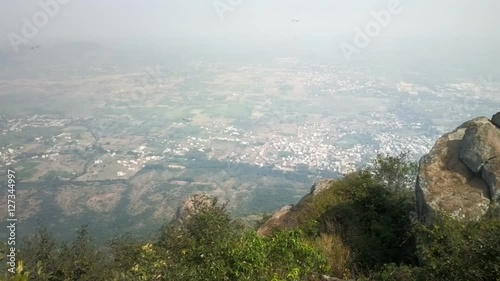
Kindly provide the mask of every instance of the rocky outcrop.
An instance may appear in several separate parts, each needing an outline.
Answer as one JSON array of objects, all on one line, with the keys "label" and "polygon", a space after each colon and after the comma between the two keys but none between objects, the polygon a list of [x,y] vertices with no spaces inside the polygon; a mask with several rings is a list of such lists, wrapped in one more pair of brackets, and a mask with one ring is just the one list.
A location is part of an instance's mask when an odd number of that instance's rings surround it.
[{"label": "rocky outcrop", "polygon": [[489,188],[490,195],[491,199],[496,200],[498,200],[500,193],[498,189],[498,185],[500,180],[500,156],[491,159],[487,161],[483,167],[482,172],[482,177],[485,181]]},{"label": "rocky outcrop", "polygon": [[290,229],[294,228],[297,224],[294,214],[300,211],[302,205],[308,200],[316,196],[331,186],[333,179],[320,179],[313,184],[309,193],[305,196],[295,205],[289,205],[282,208],[273,214],[265,223],[261,225],[257,231],[257,234],[264,236],[270,235],[274,230],[279,229]]},{"label": "rocky outcrop", "polygon": [[288,205],[283,207],[279,210],[274,213],[269,219],[258,228],[257,233],[258,235],[265,236],[269,235],[276,229],[280,229],[285,227],[289,227],[293,224],[293,220],[291,217],[291,213],[294,206],[292,205]]},{"label": "rocky outcrop", "polygon": [[496,113],[492,118],[492,123],[499,127],[500,127],[500,112]]},{"label": "rocky outcrop", "polygon": [[471,170],[475,173],[479,172],[487,162],[495,158],[500,155],[500,131],[493,123],[485,121],[471,126],[465,131],[460,152],[460,158],[468,167]]},{"label": "rocky outcrop", "polygon": [[184,200],[178,208],[174,217],[174,221],[181,222],[187,218],[194,215],[199,212],[208,208],[216,206],[217,201],[216,197],[203,193],[196,193],[191,195],[191,196]]},{"label": "rocky outcrop", "polygon": [[310,191],[310,192],[301,199],[295,206],[295,208],[299,208],[303,204],[312,197],[316,196],[331,186],[331,184],[335,181],[332,179],[320,179],[316,181],[315,181],[313,185],[311,186]]},{"label": "rocky outcrop", "polygon": [[331,186],[331,185],[334,180],[332,179],[320,179],[315,182],[311,188],[309,196],[315,196],[317,195]]},{"label": "rocky outcrop", "polygon": [[457,217],[467,219],[478,219],[486,213],[492,201],[498,197],[497,184],[497,179],[500,175],[500,129],[493,121],[499,119],[500,115],[498,112],[491,120],[485,117],[476,118],[463,124],[452,132],[445,135],[438,140],[430,152],[421,159],[416,189],[417,205],[417,211],[421,220],[426,223],[432,223],[436,210]]}]

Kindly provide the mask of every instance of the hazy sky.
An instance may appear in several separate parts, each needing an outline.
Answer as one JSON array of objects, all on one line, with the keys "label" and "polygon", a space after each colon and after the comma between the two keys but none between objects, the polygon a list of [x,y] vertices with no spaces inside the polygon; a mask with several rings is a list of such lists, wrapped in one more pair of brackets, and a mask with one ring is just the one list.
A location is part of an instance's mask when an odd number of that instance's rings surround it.
[{"label": "hazy sky", "polygon": [[[41,44],[49,44],[71,41],[127,41],[161,43],[172,36],[186,36],[195,41],[199,38],[211,38],[215,40],[246,39],[258,39],[264,43],[283,38],[317,36],[336,38],[342,35],[345,40],[350,40],[354,35],[355,27],[363,28],[372,18],[371,12],[387,9],[390,0],[206,0],[143,0],[64,0],[67,4],[59,4],[59,10],[36,34],[32,41]],[[500,37],[500,0],[399,0],[403,10],[398,14],[393,16],[388,26],[382,29],[380,38],[404,38],[423,39],[434,36],[460,38],[459,43],[473,36],[487,38],[478,44],[488,44],[488,40],[498,42]],[[33,22],[33,16],[43,11],[39,2],[49,2],[58,0],[1,0],[0,5],[0,45],[4,50],[12,49],[7,35],[14,33],[22,36],[23,16]],[[213,4],[217,2],[221,6],[229,2],[242,2],[223,14],[225,20],[221,20]],[[291,18],[301,19],[299,23],[292,23]]]}]

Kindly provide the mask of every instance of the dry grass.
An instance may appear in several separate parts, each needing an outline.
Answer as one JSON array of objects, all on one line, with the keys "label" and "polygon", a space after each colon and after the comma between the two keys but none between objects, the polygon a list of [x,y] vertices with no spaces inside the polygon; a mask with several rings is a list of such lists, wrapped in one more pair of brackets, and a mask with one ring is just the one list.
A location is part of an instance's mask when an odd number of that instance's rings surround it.
[{"label": "dry grass", "polygon": [[343,278],[347,278],[351,277],[351,272],[350,268],[351,262],[351,253],[350,249],[343,244],[341,239],[339,236],[331,234],[322,234],[316,241],[317,246],[322,250],[324,254],[329,260],[329,265],[331,269],[331,275],[336,277]]}]

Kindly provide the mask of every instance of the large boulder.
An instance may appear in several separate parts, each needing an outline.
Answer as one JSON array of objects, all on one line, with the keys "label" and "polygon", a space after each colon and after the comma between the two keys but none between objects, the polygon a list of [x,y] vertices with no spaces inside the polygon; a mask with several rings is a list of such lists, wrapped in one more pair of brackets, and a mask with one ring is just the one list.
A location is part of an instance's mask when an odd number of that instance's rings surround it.
[{"label": "large boulder", "polygon": [[499,127],[500,127],[500,112],[496,113],[492,118],[492,123]]},{"label": "large boulder", "polygon": [[463,139],[461,143],[460,159],[475,173],[479,172],[488,161],[500,155],[500,130],[493,123],[480,119],[482,121],[472,125],[466,129]]},{"label": "large boulder", "polygon": [[482,176],[489,188],[490,193],[490,197],[494,200],[498,200],[500,193],[498,190],[498,185],[500,182],[500,157],[496,157],[496,158],[489,160],[483,167],[482,172]]},{"label": "large boulder", "polygon": [[479,117],[463,124],[453,131],[440,138],[429,153],[420,159],[420,163],[416,189],[417,207],[417,212],[420,219],[427,224],[432,223],[436,210],[462,219],[478,219],[486,213],[492,201],[498,197],[497,186],[497,179],[500,175],[500,162],[497,158],[500,154],[500,128],[495,126],[492,121],[485,117]]}]

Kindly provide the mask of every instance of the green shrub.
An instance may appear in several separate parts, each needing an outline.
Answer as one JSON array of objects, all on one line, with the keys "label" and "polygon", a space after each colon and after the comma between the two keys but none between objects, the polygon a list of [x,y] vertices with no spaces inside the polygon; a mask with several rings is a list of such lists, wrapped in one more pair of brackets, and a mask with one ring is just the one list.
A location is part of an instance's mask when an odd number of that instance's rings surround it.
[{"label": "green shrub", "polygon": [[410,190],[414,188],[416,183],[416,178],[418,171],[418,167],[417,163],[411,160],[407,151],[406,153],[402,153],[397,156],[386,155],[378,154],[374,160],[373,159],[372,166],[366,170],[373,174],[373,177],[376,182],[391,190],[399,190],[403,189]]},{"label": "green shrub", "polygon": [[[416,164],[408,159],[407,153],[395,157],[379,155],[371,167],[346,175],[342,178],[332,182],[331,186],[325,190],[320,195],[307,198],[300,204],[299,210],[292,214],[298,228],[303,230],[309,238],[315,240],[324,235],[341,238],[342,244],[337,248],[342,250],[341,255],[330,253],[330,257],[339,258],[329,263],[345,264],[341,266],[344,276],[339,276],[340,271],[336,269],[334,275],[340,277],[349,276],[356,272],[367,273],[380,268],[386,263],[407,264],[417,264],[414,229],[415,219],[415,200],[414,193],[410,187],[414,180],[416,173]],[[349,264],[344,260],[349,252]]]},{"label": "green shrub", "polygon": [[428,275],[424,272],[422,268],[405,265],[398,265],[391,263],[383,266],[380,271],[372,272],[369,277],[364,277],[357,280],[360,281],[369,280],[372,281],[430,281],[434,280]]},{"label": "green shrub", "polygon": [[247,231],[240,239],[240,240],[231,250],[231,256],[232,280],[303,280],[310,275],[311,271],[324,272],[328,271],[327,260],[321,252],[308,242],[300,231],[288,231],[278,232],[270,237],[261,237],[257,235],[255,231]]},{"label": "green shrub", "polygon": [[173,223],[169,225],[157,244],[162,251],[167,263],[164,272],[167,279],[172,280],[228,280],[230,269],[228,265],[228,254],[231,248],[237,240],[241,227],[236,221],[234,221],[226,211],[224,206],[215,206],[203,210],[180,223]]},{"label": "green shrub", "polygon": [[26,244],[20,251],[20,258],[26,262],[26,270],[37,280],[94,280],[110,280],[112,276],[109,260],[103,252],[97,249],[92,239],[87,232],[87,227],[84,226],[78,230],[76,239],[71,244],[63,243],[59,245],[55,242],[54,238],[44,229],[39,229],[35,235],[26,240]]},{"label": "green shrub", "polygon": [[485,218],[478,221],[466,222],[442,215],[435,224],[429,227],[422,227],[419,244],[419,253],[423,261],[425,270],[438,280],[500,280],[500,218]]},{"label": "green shrub", "polygon": [[414,204],[398,191],[392,191],[382,186],[373,183],[369,184],[362,174],[360,178],[360,184],[350,186],[346,191],[347,199],[343,202],[328,209],[323,216],[324,222],[331,222],[343,238],[344,243],[350,247],[357,267],[361,269],[373,269],[385,263],[412,263],[414,259],[415,244],[412,229],[413,221],[411,215],[414,209]]},{"label": "green shrub", "polygon": [[301,280],[310,275],[311,271],[320,272],[325,272],[329,270],[328,266],[328,262],[323,254],[305,241],[302,231],[281,231],[270,237],[268,258],[270,268],[275,269],[277,275],[288,280]]},{"label": "green shrub", "polygon": [[243,232],[240,224],[231,219],[224,207],[216,206],[205,209],[180,223],[170,224],[158,244],[159,251],[163,251],[163,259],[166,264],[163,276],[169,280],[270,280],[275,276],[284,280],[301,280],[310,274],[311,270],[322,271],[326,269],[327,261],[320,252],[307,242],[301,232],[279,232],[270,237],[261,237],[257,235],[255,230],[249,229]]}]

